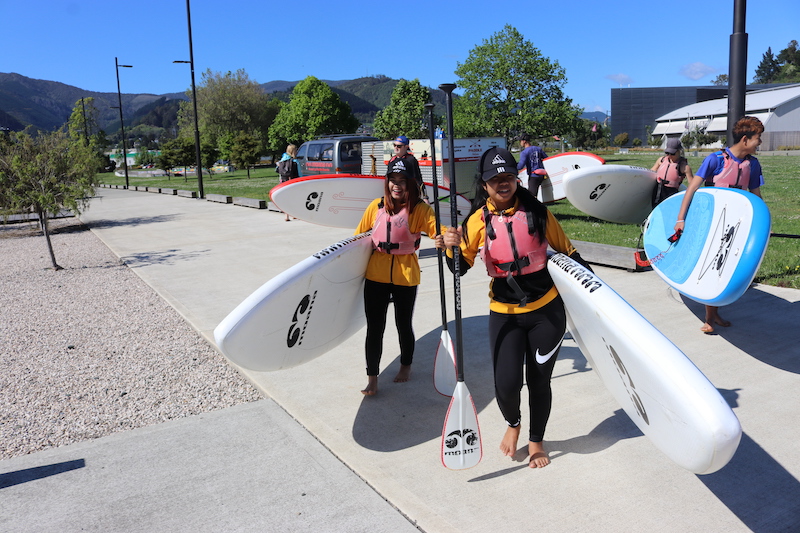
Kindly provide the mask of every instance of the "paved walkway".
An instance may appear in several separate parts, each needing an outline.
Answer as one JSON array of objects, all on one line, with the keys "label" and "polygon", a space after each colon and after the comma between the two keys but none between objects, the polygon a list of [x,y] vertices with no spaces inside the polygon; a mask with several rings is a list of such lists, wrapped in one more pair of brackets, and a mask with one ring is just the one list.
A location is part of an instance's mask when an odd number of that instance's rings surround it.
[{"label": "paved walkway", "polygon": [[[735,325],[711,337],[700,333],[702,306],[674,294],[653,272],[635,273],[600,267],[595,271],[688,355],[731,403],[744,428],[743,440],[732,462],[716,474],[697,476],[678,468],[653,447],[613,400],[572,341],[565,341],[553,378],[554,404],[546,444],[554,463],[544,470],[529,470],[525,462],[502,457],[497,448],[505,427],[494,401],[490,365],[486,352],[487,277],[471,273],[462,279],[466,381],[478,408],[485,454],[479,466],[465,471],[448,471],[439,463],[440,433],[449,400],[433,391],[431,373],[440,320],[435,256],[422,250],[423,278],[414,322],[418,340],[412,381],[403,385],[390,382],[399,365],[396,334],[387,328],[379,396],[365,399],[359,392],[365,384],[362,331],[323,357],[295,369],[272,373],[242,372],[269,398],[255,403],[0,462],[0,515],[0,529],[17,531],[72,530],[398,531],[420,529],[427,532],[486,532],[503,528],[544,531],[790,531],[800,529],[800,426],[796,423],[800,409],[800,291],[757,286],[723,312]],[[164,195],[101,189],[82,219],[116,253],[212,343],[212,329],[251,292],[285,268],[347,235],[347,231],[284,220],[281,214]]]}]

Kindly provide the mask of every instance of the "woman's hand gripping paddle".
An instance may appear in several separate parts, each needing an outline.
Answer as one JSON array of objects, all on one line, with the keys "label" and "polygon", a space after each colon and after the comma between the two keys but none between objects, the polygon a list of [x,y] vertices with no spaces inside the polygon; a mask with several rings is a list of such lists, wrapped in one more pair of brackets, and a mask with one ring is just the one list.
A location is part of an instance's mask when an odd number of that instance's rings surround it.
[{"label": "woman's hand gripping paddle", "polygon": [[[444,275],[442,251],[437,248],[438,265],[442,321],[442,330],[434,361],[434,385],[437,392],[450,397],[457,383],[455,348],[447,328],[447,322]],[[429,103],[424,106],[428,110],[429,118],[429,137],[431,148],[432,173],[434,206],[436,221],[436,233],[441,235],[439,196],[436,169],[436,161],[433,108],[435,104]]]},{"label": "woman's hand gripping paddle", "polygon": [[[456,470],[469,468],[478,464],[482,457],[482,447],[477,415],[473,400],[464,381],[460,278],[460,249],[457,245],[453,248],[454,258],[454,283],[457,381],[444,423],[442,438],[441,455],[442,462],[445,467]],[[443,84],[438,87],[445,92],[447,117],[450,178],[450,194],[451,222],[453,227],[457,227],[456,182],[455,167],[454,132],[452,110],[452,92],[456,88],[456,84]]]}]

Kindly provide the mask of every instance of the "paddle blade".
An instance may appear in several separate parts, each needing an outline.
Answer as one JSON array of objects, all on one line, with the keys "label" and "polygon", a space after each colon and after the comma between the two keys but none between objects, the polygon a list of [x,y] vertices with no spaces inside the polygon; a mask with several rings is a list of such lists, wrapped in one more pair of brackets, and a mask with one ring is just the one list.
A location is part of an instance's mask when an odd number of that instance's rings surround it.
[{"label": "paddle blade", "polygon": [[447,330],[442,330],[434,361],[434,385],[437,393],[450,397],[457,384],[455,348],[452,340]]},{"label": "paddle blade", "polygon": [[474,467],[479,463],[482,457],[482,447],[477,415],[474,403],[465,383],[461,381],[456,385],[444,424],[441,449],[442,464],[448,469],[459,470]]}]

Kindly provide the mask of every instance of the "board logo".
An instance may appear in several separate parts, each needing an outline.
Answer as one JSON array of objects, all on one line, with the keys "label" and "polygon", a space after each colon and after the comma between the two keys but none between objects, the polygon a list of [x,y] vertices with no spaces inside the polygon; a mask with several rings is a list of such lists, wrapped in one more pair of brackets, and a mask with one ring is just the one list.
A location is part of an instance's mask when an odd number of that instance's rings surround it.
[{"label": "board logo", "polygon": [[715,234],[719,236],[719,244],[713,257],[711,255],[711,250],[709,250],[704,259],[702,267],[699,274],[698,279],[702,279],[709,271],[716,271],[719,277],[721,277],[731,251],[733,243],[740,227],[740,220],[733,225],[727,226],[725,221],[726,215],[726,209],[723,209]]},{"label": "board logo", "polygon": [[310,211],[315,211],[319,209],[322,197],[322,193],[318,192],[311,192],[307,197],[305,205],[306,209]]},{"label": "board logo", "polygon": [[371,234],[371,230],[361,234],[345,239],[333,244],[311,256],[317,259],[321,259],[345,247],[346,245],[364,238],[368,238]]},{"label": "board logo", "polygon": [[597,201],[606,191],[610,189],[610,184],[602,183],[593,188],[595,189],[590,193],[589,198],[592,200]]},{"label": "board logo", "polygon": [[564,254],[558,253],[551,256],[549,260],[560,268],[566,273],[572,275],[590,293],[602,287],[603,283],[590,272],[578,263]]},{"label": "board logo", "polygon": [[[287,347],[291,348],[297,345],[301,345],[303,340],[305,331],[308,323],[317,293],[315,290],[314,293],[305,295],[296,307],[289,330],[287,334]],[[302,321],[302,327],[298,324]]]},{"label": "board logo", "polygon": [[610,354],[615,367],[637,412],[645,423],[649,426],[649,419],[641,399],[636,390],[633,380],[615,349],[602,338]]},{"label": "board logo", "polygon": [[[448,434],[444,441],[445,447],[448,449],[443,452],[444,455],[455,456],[461,455],[463,451],[464,455],[475,453],[478,449],[477,443],[478,441],[478,435],[476,430],[466,428],[462,430],[456,430]],[[465,445],[463,449],[456,449],[461,441]]]}]

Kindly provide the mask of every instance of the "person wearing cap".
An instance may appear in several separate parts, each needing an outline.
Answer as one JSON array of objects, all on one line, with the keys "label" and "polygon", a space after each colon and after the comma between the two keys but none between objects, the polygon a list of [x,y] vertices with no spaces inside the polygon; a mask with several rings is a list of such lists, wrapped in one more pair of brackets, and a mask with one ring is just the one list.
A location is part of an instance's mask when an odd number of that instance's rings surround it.
[{"label": "person wearing cap", "polygon": [[[757,117],[745,116],[737,121],[733,129],[733,144],[723,150],[708,155],[699,168],[697,174],[689,182],[674,227],[676,233],[684,231],[686,218],[694,193],[703,183],[717,187],[727,187],[745,189],[761,198],[760,188],[764,183],[760,162],[754,156],[762,141],[761,136],[765,129],[761,121]],[[715,324],[727,328],[732,324],[719,315],[718,307],[705,305],[705,321],[700,330],[707,334],[713,333]]]},{"label": "person wearing cap", "polygon": [[516,170],[519,172],[526,168],[528,175],[528,183],[527,188],[531,191],[534,196],[537,196],[539,188],[546,175],[544,168],[543,161],[547,156],[541,147],[532,144],[529,134],[520,134],[515,140],[519,141],[521,147],[523,148],[520,154],[520,160]]},{"label": "person wearing cap", "polygon": [[506,456],[513,457],[516,453],[521,427],[520,395],[523,382],[527,384],[529,395],[529,434],[528,445],[529,467],[536,468],[547,466],[550,460],[543,446],[545,428],[550,414],[552,397],[550,380],[566,327],[566,315],[563,302],[546,268],[548,247],[570,256],[589,270],[554,216],[529,190],[518,185],[516,160],[507,149],[493,147],[482,155],[476,176],[475,197],[468,217],[459,228],[450,228],[436,239],[437,248],[446,248],[449,268],[454,268],[453,247],[460,246],[460,273],[473,267],[477,257],[481,257],[491,278],[489,297],[489,343],[493,362],[496,400],[508,427],[500,443],[500,450]]},{"label": "person wearing cap", "polygon": [[657,174],[656,183],[653,193],[652,206],[655,207],[665,199],[677,193],[681,184],[687,175],[692,177],[692,172],[687,160],[682,154],[683,147],[679,138],[669,138],[664,151],[665,155],[661,157],[656,161],[651,170]]},{"label": "person wearing cap", "polygon": [[433,238],[436,234],[436,222],[433,209],[420,198],[420,192],[411,169],[406,164],[406,159],[398,158],[389,163],[386,174],[384,196],[373,200],[367,208],[355,232],[359,234],[372,230],[373,251],[367,264],[364,298],[367,332],[365,345],[368,385],[361,393],[372,396],[377,393],[385,327],[389,301],[393,302],[400,346],[400,369],[393,381],[398,382],[408,382],[414,353],[415,339],[412,324],[414,308],[421,272],[416,251],[419,247],[422,232]]},{"label": "person wearing cap", "polygon": [[394,139],[393,144],[394,155],[390,159],[389,163],[398,159],[402,159],[411,172],[422,193],[422,197],[426,200],[428,199],[418,162],[414,155],[409,150],[409,139],[405,135],[401,135]]}]

